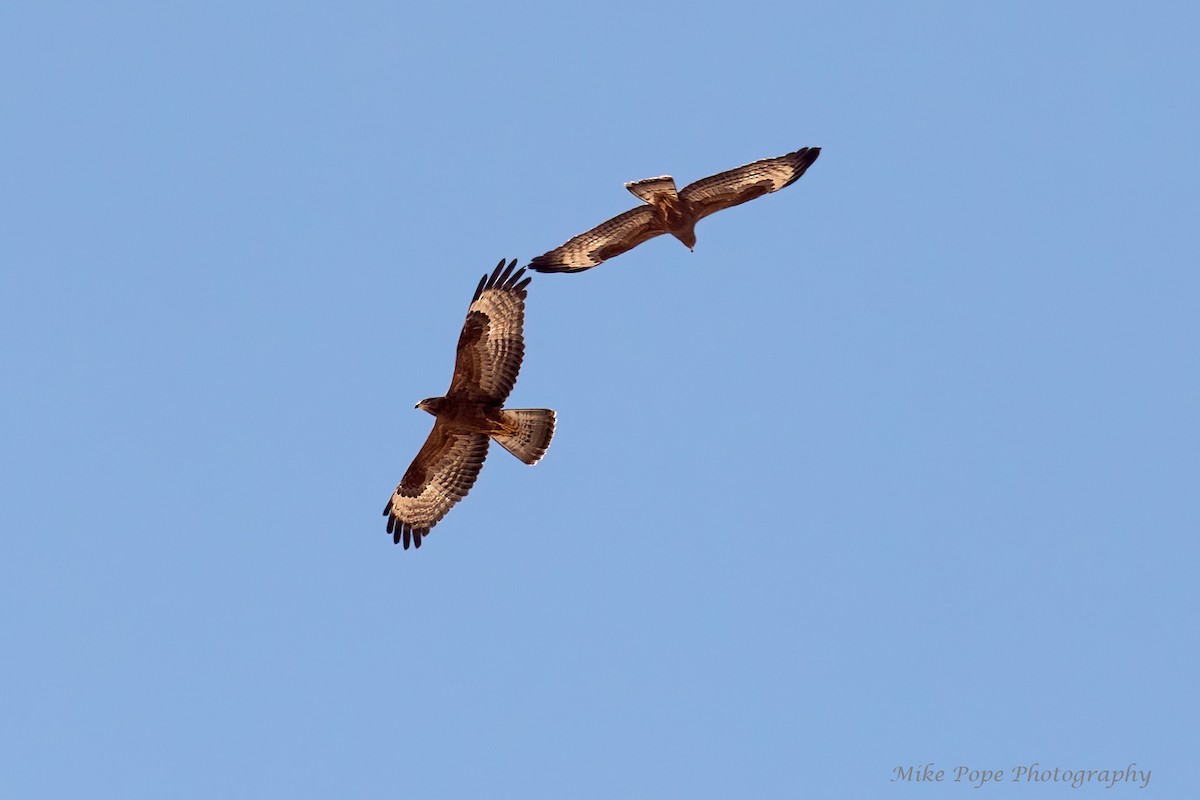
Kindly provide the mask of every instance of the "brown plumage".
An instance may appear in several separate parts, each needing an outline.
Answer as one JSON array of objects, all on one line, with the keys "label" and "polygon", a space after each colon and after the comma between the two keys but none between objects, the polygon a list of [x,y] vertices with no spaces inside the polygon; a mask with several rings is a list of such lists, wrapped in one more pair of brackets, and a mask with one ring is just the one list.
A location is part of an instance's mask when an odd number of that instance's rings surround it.
[{"label": "brown plumage", "polygon": [[393,534],[394,542],[420,547],[424,536],[471,489],[485,460],[490,437],[527,464],[534,464],[545,454],[554,432],[555,412],[548,409],[505,409],[501,407],[514,386],[524,354],[523,323],[526,288],[532,278],[523,277],[524,269],[514,272],[515,259],[506,266],[502,259],[489,278],[486,274],[475,291],[458,343],[455,367],[450,388],[445,396],[422,400],[417,406],[438,418],[430,434],[385,507],[388,532]]},{"label": "brown plumage", "polygon": [[672,177],[664,176],[627,183],[626,187],[645,203],[569,240],[563,245],[532,260],[528,266],[539,272],[575,272],[589,269],[658,235],[670,233],[691,250],[696,242],[694,227],[698,221],[711,214],[783,188],[796,181],[819,156],[820,147],[801,149],[783,156],[758,161],[696,181],[677,193]]}]

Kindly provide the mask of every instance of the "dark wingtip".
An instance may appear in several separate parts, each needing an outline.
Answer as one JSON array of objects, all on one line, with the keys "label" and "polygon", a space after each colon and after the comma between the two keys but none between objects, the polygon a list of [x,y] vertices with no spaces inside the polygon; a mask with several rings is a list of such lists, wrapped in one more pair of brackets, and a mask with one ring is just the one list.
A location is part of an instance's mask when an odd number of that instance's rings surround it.
[{"label": "dark wingtip", "polygon": [[517,258],[510,261],[502,259],[489,277],[485,274],[472,300],[473,303],[485,289],[499,288],[504,289],[511,289],[515,283],[519,279],[524,268],[513,275],[517,262]]},{"label": "dark wingtip", "polygon": [[490,274],[486,272],[481,280],[478,288],[472,302],[486,289],[492,288],[496,283],[499,275],[505,264],[503,258]]},{"label": "dark wingtip", "polygon": [[396,516],[390,515],[388,522],[388,532],[392,534],[394,544],[402,544],[405,550],[415,547],[420,548],[424,537],[429,534],[429,528],[417,528],[410,523],[399,520]]},{"label": "dark wingtip", "polygon": [[479,282],[471,301],[473,303],[478,300],[487,284],[489,276],[485,273]]},{"label": "dark wingtip", "polygon": [[559,273],[579,271],[579,269],[546,258],[546,256],[539,256],[531,261],[527,266],[531,270],[541,273]]},{"label": "dark wingtip", "polygon": [[798,180],[817,159],[820,156],[821,147],[807,147],[793,152],[788,156],[797,156],[796,163],[796,173],[791,179],[780,188],[785,188]]},{"label": "dark wingtip", "polygon": [[[494,276],[492,286],[495,287],[497,286],[503,288],[508,281],[515,266],[515,259],[508,264],[501,273],[499,266],[496,270],[498,277]],[[505,264],[503,259],[501,265]]]}]

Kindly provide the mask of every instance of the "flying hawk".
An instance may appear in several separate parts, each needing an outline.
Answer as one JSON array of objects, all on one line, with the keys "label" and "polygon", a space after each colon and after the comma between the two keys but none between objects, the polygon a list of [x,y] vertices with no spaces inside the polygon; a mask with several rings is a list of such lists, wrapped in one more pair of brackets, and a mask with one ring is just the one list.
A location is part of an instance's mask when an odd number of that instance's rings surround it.
[{"label": "flying hawk", "polygon": [[818,157],[821,148],[812,146],[778,157],[761,160],[696,181],[677,192],[671,175],[626,183],[626,188],[645,203],[569,240],[563,245],[532,260],[528,266],[538,272],[577,272],[591,268],[658,235],[670,233],[691,250],[696,244],[694,225],[706,216],[786,187],[797,180]]},{"label": "flying hawk", "polygon": [[422,400],[416,407],[432,414],[437,418],[431,433],[382,512],[388,517],[387,530],[407,550],[411,543],[420,548],[423,536],[471,489],[484,462],[491,437],[524,463],[533,465],[545,454],[554,432],[555,412],[549,409],[502,409],[502,405],[514,386],[524,355],[523,323],[526,288],[532,278],[522,278],[524,267],[514,273],[515,259],[506,266],[502,259],[489,278],[485,273],[475,292],[459,339],[452,382],[445,396]]}]

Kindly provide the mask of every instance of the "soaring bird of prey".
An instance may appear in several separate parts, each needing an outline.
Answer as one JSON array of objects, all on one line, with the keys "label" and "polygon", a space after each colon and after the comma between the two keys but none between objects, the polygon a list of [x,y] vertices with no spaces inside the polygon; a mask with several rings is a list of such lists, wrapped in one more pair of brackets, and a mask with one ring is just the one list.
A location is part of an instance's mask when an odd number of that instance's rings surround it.
[{"label": "soaring bird of prey", "polygon": [[445,396],[425,399],[415,406],[437,417],[430,434],[382,512],[388,517],[387,530],[407,550],[411,543],[420,548],[424,536],[471,489],[486,458],[490,438],[527,464],[533,465],[545,454],[554,432],[555,412],[549,409],[505,409],[501,407],[514,386],[524,355],[523,324],[526,288],[532,278],[523,277],[524,269],[514,272],[515,259],[506,266],[502,259],[489,278],[485,273],[476,290],[458,341],[456,362],[450,387]]},{"label": "soaring bird of prey", "polygon": [[671,175],[626,183],[626,188],[645,203],[569,240],[563,245],[532,260],[528,266],[539,272],[577,272],[591,268],[658,235],[670,233],[691,250],[696,245],[695,224],[706,216],[786,187],[797,180],[818,157],[821,148],[811,146],[779,157],[761,160],[696,181],[677,192]]}]

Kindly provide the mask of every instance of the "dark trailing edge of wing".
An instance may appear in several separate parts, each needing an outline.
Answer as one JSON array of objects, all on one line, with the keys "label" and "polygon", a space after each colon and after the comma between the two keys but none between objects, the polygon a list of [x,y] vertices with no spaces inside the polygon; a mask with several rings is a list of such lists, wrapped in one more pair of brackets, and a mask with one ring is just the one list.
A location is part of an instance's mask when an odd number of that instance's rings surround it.
[{"label": "dark trailing edge of wing", "polygon": [[477,301],[485,289],[498,289],[518,292],[524,294],[525,287],[531,282],[532,277],[525,277],[523,281],[521,279],[525,271],[524,267],[512,273],[517,263],[516,259],[509,261],[506,269],[504,260],[502,258],[490,277],[486,274],[482,277],[471,302]]}]

